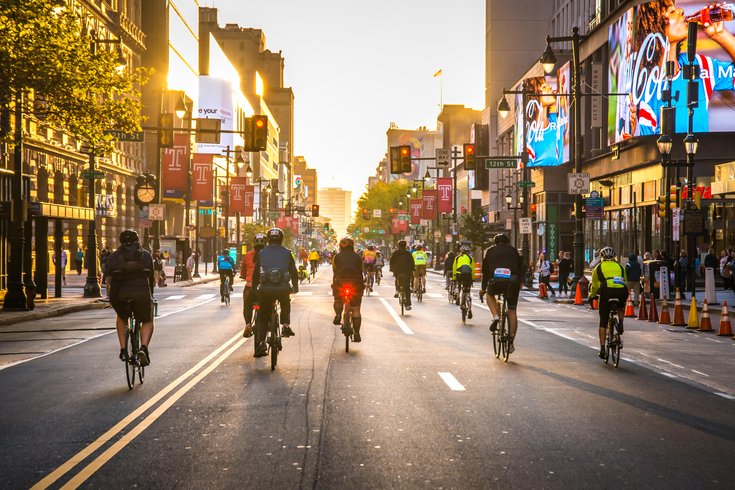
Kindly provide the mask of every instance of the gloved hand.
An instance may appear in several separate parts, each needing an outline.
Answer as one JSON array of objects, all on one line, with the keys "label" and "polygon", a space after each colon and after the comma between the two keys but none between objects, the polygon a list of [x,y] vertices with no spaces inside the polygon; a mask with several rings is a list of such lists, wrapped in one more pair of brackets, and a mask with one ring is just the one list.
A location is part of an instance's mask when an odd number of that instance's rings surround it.
[{"label": "gloved hand", "polygon": [[486,294],[484,290],[480,290],[479,293],[479,298],[482,303],[483,303],[485,294]]}]

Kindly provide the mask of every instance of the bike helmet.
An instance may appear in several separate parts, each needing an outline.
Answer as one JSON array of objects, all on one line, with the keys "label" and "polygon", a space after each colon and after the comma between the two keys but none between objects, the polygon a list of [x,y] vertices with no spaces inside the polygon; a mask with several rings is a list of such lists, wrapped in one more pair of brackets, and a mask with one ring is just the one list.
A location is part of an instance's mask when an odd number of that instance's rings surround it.
[{"label": "bike helmet", "polygon": [[613,259],[615,257],[615,253],[613,248],[609,246],[605,246],[607,247],[603,247],[600,251],[600,255],[602,259],[609,260]]},{"label": "bike helmet", "polygon": [[267,238],[265,234],[261,233],[256,233],[254,237],[254,247],[256,250],[260,248],[263,248],[267,243]]},{"label": "bike helmet", "polygon": [[469,254],[470,253],[470,249],[469,246],[465,246],[467,245],[463,246],[462,246],[460,250],[461,253],[465,253]]},{"label": "bike helmet", "polygon": [[223,249],[221,252],[222,255],[225,256],[229,256],[229,250],[227,249]]},{"label": "bike helmet", "polygon": [[373,245],[368,245],[367,249],[371,251],[374,251],[375,250],[375,246]]},{"label": "bike helmet", "polygon": [[139,236],[136,231],[131,229],[127,229],[122,232],[119,237],[120,242],[122,245],[126,245],[140,242],[139,241]]},{"label": "bike helmet", "polygon": [[283,231],[278,228],[273,228],[268,231],[267,235],[269,243],[274,243],[281,244],[283,240],[284,236]]},{"label": "bike helmet", "polygon": [[507,244],[510,242],[509,238],[506,234],[502,233],[500,233],[495,235],[494,239],[494,243],[495,245],[502,244]]},{"label": "bike helmet", "polygon": [[397,244],[398,248],[401,249],[405,249],[407,246],[407,242],[404,240],[400,240]]},{"label": "bike helmet", "polygon": [[417,244],[415,247],[415,251],[416,250],[420,251],[423,250],[423,246],[421,244]]},{"label": "bike helmet", "polygon": [[351,238],[347,237],[345,237],[340,240],[339,245],[340,249],[353,248],[354,248],[354,242]]}]

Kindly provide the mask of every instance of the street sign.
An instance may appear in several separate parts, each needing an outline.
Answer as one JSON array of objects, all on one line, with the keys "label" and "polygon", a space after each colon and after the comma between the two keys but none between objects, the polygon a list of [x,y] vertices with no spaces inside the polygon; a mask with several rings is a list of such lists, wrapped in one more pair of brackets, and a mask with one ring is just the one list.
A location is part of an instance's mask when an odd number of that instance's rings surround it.
[{"label": "street sign", "polygon": [[370,227],[366,226],[365,226],[363,230],[364,230],[365,233],[369,233],[370,231]]},{"label": "street sign", "polygon": [[704,233],[704,225],[703,214],[701,210],[697,209],[685,209],[684,212],[684,231],[686,235],[699,235]]},{"label": "street sign", "polygon": [[590,197],[585,200],[586,218],[589,219],[602,219],[604,216],[604,199],[600,197]]},{"label": "street sign", "polygon": [[214,227],[210,226],[204,226],[200,228],[199,236],[202,238],[211,238],[215,237],[216,233]]},{"label": "street sign", "polygon": [[105,177],[105,176],[104,172],[97,170],[91,171],[87,170],[83,170],[81,173],[81,177],[85,179],[93,178],[94,179],[101,179]]},{"label": "street sign", "polygon": [[436,165],[441,166],[446,166],[450,165],[451,161],[451,149],[440,148],[435,150]]},{"label": "street sign", "polygon": [[521,181],[517,182],[517,184],[518,187],[535,187],[536,185],[536,183],[532,181]]},{"label": "street sign", "polygon": [[373,209],[373,217],[380,218],[382,214],[382,210],[380,209]]},{"label": "street sign", "polygon": [[485,169],[489,169],[508,168],[513,169],[517,168],[518,163],[518,159],[512,158],[485,158]]},{"label": "street sign", "polygon": [[681,212],[680,214],[681,209],[677,207],[672,209],[672,239],[677,242],[680,241],[680,220]]},{"label": "street sign", "polygon": [[281,212],[277,210],[269,210],[268,213],[268,218],[271,219],[278,219],[280,216]]},{"label": "street sign", "polygon": [[124,142],[144,142],[144,134],[142,131],[131,133],[127,133],[121,130],[111,129],[113,130],[105,130],[104,134],[113,136],[113,138],[119,141]]},{"label": "street sign", "polygon": [[588,194],[590,191],[590,173],[568,173],[568,193],[576,195],[577,194]]},{"label": "street sign", "polygon": [[528,217],[524,217],[526,218],[520,218],[520,233],[523,234],[531,234],[532,232],[532,218]]},{"label": "street sign", "polygon": [[149,220],[155,221],[159,221],[164,220],[164,216],[165,204],[149,204],[148,207]]}]

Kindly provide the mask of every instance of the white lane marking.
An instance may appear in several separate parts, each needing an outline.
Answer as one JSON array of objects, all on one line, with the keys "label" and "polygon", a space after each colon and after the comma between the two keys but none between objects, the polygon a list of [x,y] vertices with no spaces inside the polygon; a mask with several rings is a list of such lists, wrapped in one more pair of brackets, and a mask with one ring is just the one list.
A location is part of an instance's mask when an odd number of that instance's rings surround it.
[{"label": "white lane marking", "polygon": [[443,298],[444,296],[443,294],[439,293],[426,293],[426,297],[427,296],[431,298]]},{"label": "white lane marking", "polygon": [[309,296],[313,295],[313,292],[311,291],[298,291],[300,292],[296,293],[296,296]]},{"label": "white lane marking", "polygon": [[236,292],[238,293],[233,293],[229,296],[232,298],[239,298],[243,297],[243,293],[241,292]]},{"label": "white lane marking", "polygon": [[439,372],[437,373],[448,386],[451,390],[456,391],[466,391],[465,387],[449,372]]},{"label": "white lane marking", "polygon": [[659,371],[659,373],[667,377],[672,378],[677,378],[678,376],[674,374],[666,372]]},{"label": "white lane marking", "polygon": [[680,365],[674,363],[660,358],[655,358],[659,361],[668,364],[677,368],[684,369],[684,367]]},{"label": "white lane marking", "polygon": [[162,299],[166,301],[171,300],[176,300],[181,299],[185,297],[185,295],[173,295]]},{"label": "white lane marking", "polygon": [[405,334],[410,335],[415,334],[408,326],[399,316],[386,300],[382,298],[378,298],[384,305],[394,320]]},{"label": "white lane marking", "polygon": [[374,290],[370,293],[371,295],[372,296],[380,296],[379,292]]},{"label": "white lane marking", "polygon": [[210,299],[215,297],[215,294],[203,294],[199,296],[193,299],[197,300],[201,300]]},{"label": "white lane marking", "polygon": [[735,396],[729,394],[718,392],[713,393],[718,396],[720,396],[729,400],[735,400]]},{"label": "white lane marking", "polygon": [[706,377],[709,377],[709,375],[700,371],[699,371],[692,369],[692,372]]}]

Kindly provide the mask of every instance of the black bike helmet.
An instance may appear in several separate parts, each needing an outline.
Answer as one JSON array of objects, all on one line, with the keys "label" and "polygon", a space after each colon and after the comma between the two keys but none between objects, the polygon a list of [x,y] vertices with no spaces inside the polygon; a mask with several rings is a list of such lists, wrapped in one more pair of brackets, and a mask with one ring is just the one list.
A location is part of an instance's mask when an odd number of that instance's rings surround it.
[{"label": "black bike helmet", "polygon": [[265,234],[261,233],[256,233],[254,237],[254,248],[257,250],[264,247],[267,243],[267,238]]},{"label": "black bike helmet", "polygon": [[354,242],[351,238],[347,237],[345,237],[340,240],[339,245],[340,249],[353,248],[354,248]]},{"label": "black bike helmet", "polygon": [[397,245],[399,249],[405,249],[407,246],[407,242],[404,240],[400,240]]},{"label": "black bike helmet", "polygon": [[140,242],[139,241],[139,236],[136,231],[131,229],[127,229],[122,232],[121,233],[119,238],[121,245],[126,245]]},{"label": "black bike helmet", "polygon": [[282,229],[277,228],[273,228],[268,231],[267,235],[269,243],[281,244],[283,240],[284,236]]},{"label": "black bike helmet", "polygon": [[510,242],[509,238],[506,234],[502,233],[500,233],[495,235],[494,239],[494,243],[495,245],[502,244],[507,244]]}]

